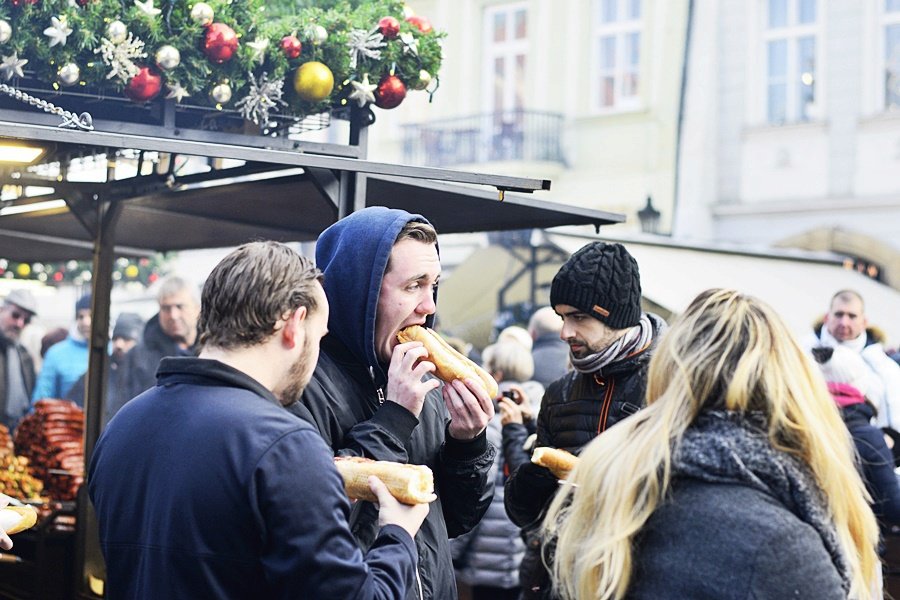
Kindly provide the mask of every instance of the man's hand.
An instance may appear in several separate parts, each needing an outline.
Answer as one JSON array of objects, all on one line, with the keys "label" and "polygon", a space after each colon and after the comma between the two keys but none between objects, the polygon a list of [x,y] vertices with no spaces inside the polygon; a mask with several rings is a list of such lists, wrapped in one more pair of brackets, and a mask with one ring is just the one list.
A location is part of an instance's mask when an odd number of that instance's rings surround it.
[{"label": "man's hand", "polygon": [[511,384],[508,388],[513,394],[514,403],[519,407],[523,421],[529,421],[534,419],[534,410],[528,396],[522,387],[516,384]]},{"label": "man's hand", "polygon": [[506,425],[510,423],[514,423],[523,424],[523,416],[521,408],[513,401],[503,396],[498,403],[501,417],[501,424]]},{"label": "man's hand", "polygon": [[[6,532],[0,529],[0,549],[5,550],[9,550],[13,547],[13,543],[10,537],[6,533]],[[3,494],[0,494],[0,508],[7,506],[9,503],[9,497]]]},{"label": "man's hand", "polygon": [[461,440],[469,440],[473,439],[484,430],[494,414],[493,402],[480,383],[471,379],[457,380],[443,386],[442,390],[443,398],[451,417],[449,432],[454,439]]},{"label": "man's hand", "polygon": [[401,503],[394,498],[381,480],[374,476],[369,476],[368,481],[370,489],[378,498],[379,513],[378,524],[379,528],[391,524],[398,525],[408,532],[410,536],[414,538],[429,511],[429,504],[406,505]]},{"label": "man's hand", "polygon": [[394,346],[388,371],[388,380],[386,394],[386,400],[398,403],[417,417],[420,415],[426,394],[439,386],[440,382],[434,378],[423,382],[425,375],[435,370],[435,365],[424,359],[428,356],[428,352],[420,342],[408,342]]}]

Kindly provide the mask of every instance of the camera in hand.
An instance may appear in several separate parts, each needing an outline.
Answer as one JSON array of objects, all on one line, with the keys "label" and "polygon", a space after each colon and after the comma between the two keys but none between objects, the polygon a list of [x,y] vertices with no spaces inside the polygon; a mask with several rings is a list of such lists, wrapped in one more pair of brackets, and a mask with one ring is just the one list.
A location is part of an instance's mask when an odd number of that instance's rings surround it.
[{"label": "camera in hand", "polygon": [[502,396],[511,400],[515,402],[517,402],[516,393],[512,390],[507,390],[503,392],[502,391]]}]

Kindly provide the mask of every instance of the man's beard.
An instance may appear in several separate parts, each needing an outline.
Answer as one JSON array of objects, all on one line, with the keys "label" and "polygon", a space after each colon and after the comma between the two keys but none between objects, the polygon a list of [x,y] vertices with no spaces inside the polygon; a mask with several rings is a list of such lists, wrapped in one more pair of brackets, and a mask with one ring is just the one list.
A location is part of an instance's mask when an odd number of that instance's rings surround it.
[{"label": "man's beard", "polygon": [[275,393],[284,407],[298,400],[302,394],[309,381],[308,369],[309,363],[309,358],[308,349],[309,345],[307,340],[299,357],[291,366],[283,381],[283,386]]}]

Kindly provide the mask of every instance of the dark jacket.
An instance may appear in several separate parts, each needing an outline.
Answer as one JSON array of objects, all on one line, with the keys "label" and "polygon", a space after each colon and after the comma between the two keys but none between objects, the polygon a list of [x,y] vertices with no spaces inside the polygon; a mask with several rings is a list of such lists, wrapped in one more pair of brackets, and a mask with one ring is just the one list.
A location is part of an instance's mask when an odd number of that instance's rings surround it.
[{"label": "dark jacket", "polygon": [[535,339],[532,348],[532,355],[534,363],[534,372],[532,379],[539,382],[546,388],[553,382],[566,374],[569,362],[569,346],[560,338],[558,333],[551,333],[541,335]]},{"label": "dark jacket", "polygon": [[[649,314],[653,330],[651,345],[644,351],[607,366],[601,373],[585,374],[573,371],[551,384],[544,395],[538,417],[536,447],[551,447],[563,449],[576,454],[595,437],[624,418],[638,411],[645,404],[646,374],[650,359],[665,324],[658,316]],[[506,483],[505,498],[506,509],[513,522],[525,529],[529,540],[522,566],[522,584],[525,597],[548,597],[549,579],[541,560],[539,543],[527,534],[537,528],[558,487],[558,481],[548,470],[528,462],[517,469]]]},{"label": "dark jacket", "polygon": [[[156,385],[156,375],[161,359],[167,357],[179,357],[194,356],[196,352],[195,348],[183,349],[163,331],[159,323],[159,313],[150,319],[145,326],[142,341],[129,351],[126,355],[123,363],[124,369],[120,375],[122,379],[121,398],[110,400],[126,402],[146,390]],[[112,415],[117,411],[112,410]]]},{"label": "dark jacket", "polygon": [[845,599],[840,578],[817,532],[767,493],[738,484],[710,483],[694,479],[678,478],[673,481],[669,497],[653,514],[638,538],[633,554],[635,565],[627,598],[634,600],[700,598],[723,600],[777,600],[788,598],[827,600]]},{"label": "dark jacket", "polygon": [[859,458],[863,479],[873,499],[872,509],[884,530],[891,525],[900,525],[900,485],[893,469],[893,457],[884,440],[881,430],[871,425],[871,420],[874,416],[874,410],[869,403],[858,403],[841,408],[841,415],[853,439]]},{"label": "dark jacket", "polygon": [[[126,382],[124,378],[126,356],[118,359],[112,354],[108,362],[107,398],[104,404],[104,410],[102,422],[104,426],[132,396],[128,395],[129,391],[126,387]],[[85,389],[87,374],[85,372],[64,396],[64,399],[70,400],[80,407],[84,408]]]},{"label": "dark jacket", "polygon": [[[33,359],[28,351],[20,344],[11,342],[0,334],[0,387],[0,400],[3,409],[0,413],[0,418],[3,424],[12,432],[21,417],[25,415],[30,407],[30,399],[33,392],[36,377]],[[16,414],[11,414],[8,405],[8,381],[6,352],[11,345],[18,354],[24,383],[27,401],[20,407],[13,411]]]},{"label": "dark jacket", "polygon": [[673,449],[670,468],[671,484],[664,498],[632,542],[634,569],[627,597],[632,599],[687,598],[711,598],[727,600],[800,598],[844,599],[850,586],[849,568],[820,488],[808,466],[795,455],[774,448],[770,442],[766,417],[760,413],[745,413],[710,410],[699,413]]},{"label": "dark jacket", "polygon": [[[379,363],[375,351],[375,319],[382,278],[395,238],[407,221],[425,219],[402,211],[381,208],[350,216],[328,229],[317,241],[316,262],[325,275],[325,290],[329,303],[329,334],[322,340],[320,357],[312,379],[300,401],[287,409],[313,422],[335,453],[361,455],[376,459],[430,466],[433,472],[438,500],[431,504],[430,511],[417,536],[421,594],[413,593],[409,597],[456,599],[456,591],[448,538],[464,534],[477,524],[490,504],[494,487],[487,477],[495,454],[483,433],[470,442],[454,441],[446,432],[449,416],[439,390],[431,391],[418,418],[397,403],[382,401],[387,379],[386,366]],[[377,512],[370,502],[357,502],[351,517],[351,527],[363,549],[370,547],[376,530]]]},{"label": "dark jacket", "polygon": [[165,359],[159,367],[159,385],[129,402],[106,427],[95,448],[89,471],[89,492],[97,514],[100,543],[107,564],[107,598],[225,599],[294,598],[399,598],[415,584],[415,548],[409,535],[397,525],[384,527],[364,560],[346,524],[351,510],[330,451],[311,425],[285,412],[273,395],[252,378],[217,361],[189,358]]}]

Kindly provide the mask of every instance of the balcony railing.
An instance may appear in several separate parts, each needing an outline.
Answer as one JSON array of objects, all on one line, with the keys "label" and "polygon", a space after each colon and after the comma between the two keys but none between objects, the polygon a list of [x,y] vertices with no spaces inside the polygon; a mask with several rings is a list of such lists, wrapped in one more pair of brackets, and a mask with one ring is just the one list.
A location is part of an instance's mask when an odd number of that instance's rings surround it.
[{"label": "balcony railing", "polygon": [[562,129],[562,115],[557,113],[516,110],[482,114],[404,126],[404,160],[406,164],[441,167],[464,164],[504,161],[544,161],[565,163],[560,140]]}]

